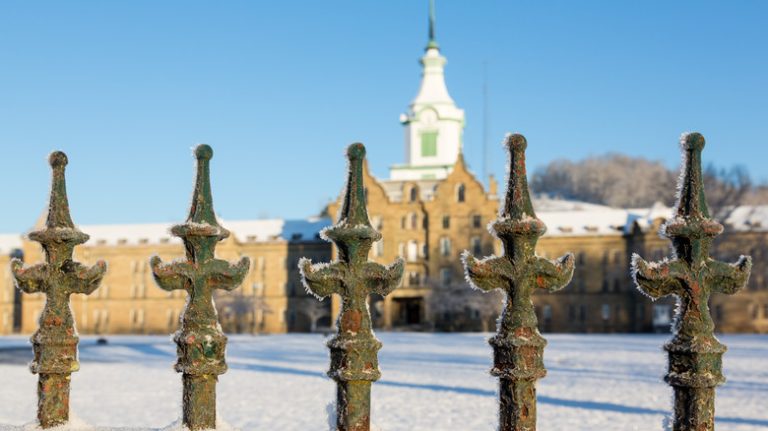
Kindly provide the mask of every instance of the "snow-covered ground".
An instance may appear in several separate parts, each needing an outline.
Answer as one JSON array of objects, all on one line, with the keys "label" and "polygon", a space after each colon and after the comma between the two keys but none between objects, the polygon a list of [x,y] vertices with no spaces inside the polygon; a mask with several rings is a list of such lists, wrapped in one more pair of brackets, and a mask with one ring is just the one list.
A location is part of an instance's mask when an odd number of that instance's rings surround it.
[{"label": "snow-covered ground", "polygon": [[[539,382],[538,415],[541,430],[602,430],[660,430],[671,403],[671,389],[661,380],[665,367],[665,356],[660,347],[668,335],[577,335],[545,334],[550,343],[545,352],[545,362],[550,374]],[[487,334],[378,333],[384,344],[379,356],[383,377],[372,389],[373,422],[384,431],[450,430],[477,431],[496,429],[496,380],[488,375],[492,351],[485,341]],[[327,430],[329,405],[335,396],[334,383],[324,376],[329,355],[320,335],[231,336],[228,351],[229,372],[220,378],[218,389],[219,417],[234,427],[244,430],[299,431]],[[180,377],[171,369],[176,349],[168,337],[112,337],[106,346],[97,345],[93,337],[83,337],[80,345],[81,371],[73,375],[71,409],[79,421],[98,426],[142,428],[163,428],[176,421],[180,414]],[[768,430],[768,336],[736,335],[720,337],[730,347],[724,359],[724,372],[729,381],[717,390],[718,431]],[[0,337],[0,429],[14,429],[35,419],[36,378],[25,366],[31,355],[25,337]]]}]

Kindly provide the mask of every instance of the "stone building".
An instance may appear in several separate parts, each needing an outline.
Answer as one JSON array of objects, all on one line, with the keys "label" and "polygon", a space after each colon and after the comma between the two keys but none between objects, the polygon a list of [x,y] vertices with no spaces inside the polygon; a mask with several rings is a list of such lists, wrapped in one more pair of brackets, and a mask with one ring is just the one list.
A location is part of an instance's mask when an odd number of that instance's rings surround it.
[{"label": "stone building", "polygon": [[[216,300],[223,327],[230,332],[273,333],[292,331],[307,331],[325,316],[325,326],[331,325],[327,312],[319,314],[298,282],[297,260],[301,256],[311,256],[315,259],[328,259],[331,248],[316,235],[327,223],[326,219],[304,220],[261,220],[224,222],[233,234],[218,246],[217,254],[220,258],[234,260],[247,255],[253,264],[241,287],[232,292],[219,293]],[[79,332],[96,334],[117,333],[169,333],[176,330],[186,296],[184,291],[166,292],[157,287],[152,278],[149,262],[150,256],[157,255],[166,261],[184,257],[184,250],[180,240],[169,234],[169,224],[134,224],[130,225],[88,225],[78,227],[91,237],[87,243],[75,249],[75,258],[88,266],[100,258],[108,262],[108,270],[100,287],[90,295],[73,295],[71,299],[73,312]],[[19,332],[33,333],[45,299],[41,293],[21,296]],[[25,261],[34,263],[45,259],[37,243],[19,239],[17,247]],[[12,290],[12,282],[4,272],[2,294]],[[305,309],[313,311],[314,322],[309,321]],[[8,259],[4,254],[5,263],[2,267],[6,272]],[[2,302],[2,312],[8,307]]]}]

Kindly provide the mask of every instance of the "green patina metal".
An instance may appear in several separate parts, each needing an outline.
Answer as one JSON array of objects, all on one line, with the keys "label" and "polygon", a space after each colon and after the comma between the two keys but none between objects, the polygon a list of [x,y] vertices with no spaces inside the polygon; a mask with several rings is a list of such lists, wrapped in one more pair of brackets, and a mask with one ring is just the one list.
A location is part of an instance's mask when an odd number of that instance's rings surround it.
[{"label": "green patina metal", "polygon": [[500,404],[499,431],[531,431],[536,429],[536,380],[545,376],[546,372],[543,363],[543,352],[546,342],[537,329],[537,320],[531,296],[538,289],[556,291],[568,284],[573,274],[574,260],[570,253],[554,261],[536,256],[535,249],[538,238],[546,232],[546,225],[536,217],[530,198],[526,176],[525,153],[527,142],[521,134],[509,135],[505,143],[509,153],[509,174],[505,202],[500,212],[500,216],[490,227],[491,233],[503,242],[505,254],[478,260],[465,250],[463,258],[467,278],[473,287],[486,291],[500,289],[506,292],[507,298],[498,327],[498,334],[489,340],[494,350],[494,365],[490,373],[500,379]]},{"label": "green patina metal", "polygon": [[713,239],[723,231],[722,225],[710,218],[705,196],[701,166],[701,154],[705,144],[704,137],[697,133],[683,135],[681,142],[684,158],[678,191],[679,195],[674,217],[662,226],[661,234],[670,239],[673,246],[673,259],[650,264],[637,255],[632,258],[632,273],[639,290],[655,300],[668,295],[676,295],[678,302],[677,315],[672,329],[673,338],[664,345],[668,355],[668,372],[664,380],[674,388],[674,408],[673,431],[697,431],[714,430],[714,409],[715,387],[725,381],[722,372],[722,356],[726,349],[713,334],[714,327],[708,304],[712,292],[733,294],[747,283],[751,268],[751,257],[743,256],[733,264],[716,261],[708,256]]},{"label": "green patina metal", "polygon": [[368,253],[373,243],[381,238],[381,234],[371,226],[367,212],[363,179],[363,168],[365,149],[362,144],[353,144],[348,149],[349,171],[343,204],[338,223],[323,232],[323,238],[334,243],[338,249],[339,259],[331,264],[312,264],[309,259],[302,259],[299,264],[303,281],[308,290],[321,299],[332,294],[339,294],[342,299],[341,311],[337,322],[338,332],[328,343],[331,353],[331,363],[328,375],[337,382],[337,431],[366,431],[370,429],[370,384],[380,378],[377,354],[382,345],[373,335],[367,300],[370,293],[387,295],[401,283],[404,262],[400,259],[388,267],[368,261]]},{"label": "green patina metal", "polygon": [[212,296],[214,289],[232,290],[240,284],[249,270],[250,260],[245,257],[235,264],[214,257],[216,243],[229,236],[229,232],[218,224],[214,213],[210,183],[209,162],[214,152],[208,145],[200,145],[194,150],[197,161],[197,174],[191,207],[186,223],[174,226],[171,230],[172,234],[182,239],[186,250],[186,259],[163,264],[158,256],[153,256],[150,261],[155,280],[162,289],[170,291],[176,289],[187,290],[188,300],[181,319],[181,326],[174,336],[177,347],[178,360],[175,366],[177,372],[183,373],[183,423],[191,430],[215,429],[216,419],[216,389],[217,376],[226,372],[225,351],[227,339],[220,328]]},{"label": "green patina metal", "polygon": [[75,228],[70,215],[65,180],[65,167],[68,162],[66,154],[57,151],[50,155],[49,162],[52,168],[52,184],[45,228],[29,233],[29,238],[41,244],[46,256],[46,263],[27,267],[18,259],[12,260],[11,269],[18,288],[27,293],[42,293],[46,295],[46,302],[39,321],[39,328],[31,339],[35,357],[30,366],[31,372],[39,374],[38,393],[38,420],[42,428],[50,428],[66,423],[69,418],[69,398],[71,373],[78,371],[77,348],[79,338],[76,331],[69,301],[70,295],[75,293],[90,294],[98,287],[106,271],[106,262],[98,261],[93,267],[87,267],[73,260],[73,248],[88,241],[89,236]]}]

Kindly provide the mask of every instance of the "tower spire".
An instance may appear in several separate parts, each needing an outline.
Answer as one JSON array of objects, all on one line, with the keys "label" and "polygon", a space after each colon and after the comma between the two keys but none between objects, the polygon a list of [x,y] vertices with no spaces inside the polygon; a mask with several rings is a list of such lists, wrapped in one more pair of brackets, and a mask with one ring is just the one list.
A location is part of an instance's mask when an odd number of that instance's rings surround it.
[{"label": "tower spire", "polygon": [[438,45],[435,39],[435,7],[434,0],[430,0],[429,3],[429,41],[426,49],[434,48],[438,49]]}]

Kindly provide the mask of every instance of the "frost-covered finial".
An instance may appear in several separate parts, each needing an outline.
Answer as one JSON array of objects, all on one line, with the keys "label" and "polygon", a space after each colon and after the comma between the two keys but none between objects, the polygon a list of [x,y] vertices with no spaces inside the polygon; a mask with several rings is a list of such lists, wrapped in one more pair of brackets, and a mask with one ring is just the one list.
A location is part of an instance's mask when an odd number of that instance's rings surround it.
[{"label": "frost-covered finial", "polygon": [[507,188],[505,200],[501,216],[516,220],[521,220],[536,217],[531,201],[527,179],[525,156],[525,151],[527,147],[527,142],[524,136],[520,134],[513,134],[506,136],[505,145],[508,151],[508,166],[509,171]]},{"label": "frost-covered finial", "polygon": [[692,218],[708,218],[710,217],[705,195],[701,165],[702,156],[702,152],[705,145],[705,138],[699,133],[693,132],[682,135],[681,140],[681,146],[683,153],[683,170],[678,187],[679,193],[679,198],[677,203],[676,214],[681,217]]},{"label": "frost-covered finial", "polygon": [[187,221],[200,224],[208,224],[212,226],[218,226],[213,206],[210,178],[210,161],[213,156],[213,150],[209,145],[203,144],[199,144],[195,149],[194,153],[197,160],[197,169],[195,185],[190,212]]},{"label": "frost-covered finial", "polygon": [[714,335],[714,323],[710,315],[709,300],[713,292],[733,294],[747,284],[751,268],[751,257],[745,256],[731,264],[712,259],[709,254],[713,240],[723,229],[722,225],[709,218],[701,172],[701,154],[705,144],[703,136],[695,132],[682,136],[683,165],[678,190],[679,194],[675,216],[662,226],[661,234],[670,239],[674,250],[672,259],[649,263],[635,253],[632,258],[632,276],[639,290],[654,300],[670,295],[676,297],[678,305],[672,329],[673,337],[665,346],[669,356],[668,372],[664,379],[673,387],[675,393],[673,430],[678,431],[689,430],[714,431],[714,409],[715,387],[723,382],[721,360],[726,348]]},{"label": "frost-covered finial", "polygon": [[106,271],[106,263],[101,260],[89,268],[73,259],[73,247],[87,241],[89,237],[75,228],[70,215],[65,183],[65,167],[68,159],[63,152],[58,151],[50,154],[49,161],[53,171],[49,206],[45,228],[28,234],[30,239],[39,242],[45,251],[46,262],[26,267],[19,259],[12,259],[11,270],[17,287],[25,293],[42,293],[47,297],[40,316],[38,329],[31,339],[35,357],[30,366],[32,372],[39,374],[38,395],[38,418],[41,428],[50,428],[66,423],[69,417],[69,400],[71,373],[78,370],[77,351],[78,338],[70,303],[70,294],[89,294],[97,288]]},{"label": "frost-covered finial", "polygon": [[369,431],[370,427],[370,384],[380,378],[377,353],[382,346],[373,334],[367,296],[373,292],[384,297],[400,284],[403,276],[404,262],[400,258],[388,267],[368,260],[368,253],[373,243],[381,238],[381,234],[370,225],[367,214],[363,170],[365,147],[358,143],[350,146],[347,151],[349,162],[347,183],[338,223],[323,231],[323,238],[332,241],[338,250],[338,261],[314,264],[308,259],[302,258],[299,263],[303,283],[309,292],[320,298],[336,294],[341,297],[341,309],[337,322],[338,333],[328,343],[331,353],[331,364],[328,375],[337,382],[337,430]]},{"label": "frost-covered finial", "polygon": [[529,194],[526,176],[525,158],[526,140],[522,135],[508,135],[505,143],[509,152],[509,176],[505,202],[498,219],[492,223],[490,230],[504,244],[504,254],[500,256],[490,256],[480,260],[465,251],[462,256],[467,280],[473,287],[485,291],[500,289],[506,293],[507,298],[498,327],[497,335],[489,340],[494,350],[494,366],[490,373],[500,379],[500,400],[499,431],[536,430],[536,406],[535,385],[537,380],[546,374],[543,362],[543,352],[546,342],[537,329],[537,319],[531,297],[535,291],[545,289],[551,292],[561,289],[570,282],[574,269],[573,255],[569,253],[557,260],[550,260],[537,256],[535,252],[537,241],[546,229],[544,223],[535,216]]},{"label": "frost-covered finial", "polygon": [[364,145],[360,143],[356,143],[349,146],[347,150],[348,166],[348,175],[343,204],[341,213],[338,219],[340,223],[352,226],[370,226],[366,205],[366,192],[363,180],[363,164],[365,159],[366,151]]},{"label": "frost-covered finial", "polygon": [[46,227],[51,228],[75,228],[70,213],[66,188],[65,173],[65,168],[68,163],[68,159],[65,153],[61,151],[55,151],[49,155],[49,163],[52,169],[52,183],[50,197],[50,201],[46,223]]},{"label": "frost-covered finial", "polygon": [[190,212],[186,223],[174,226],[171,233],[182,238],[187,259],[164,263],[156,255],[149,260],[153,276],[160,288],[168,291],[185,290],[188,295],[179,330],[174,334],[178,359],[175,367],[178,372],[183,373],[183,425],[191,431],[216,429],[216,384],[218,376],[226,372],[225,349],[227,339],[221,330],[213,300],[213,291],[219,289],[230,291],[238,287],[248,272],[251,260],[244,256],[235,264],[215,257],[215,247],[220,240],[228,236],[229,232],[219,225],[214,214],[209,173],[209,163],[214,151],[207,145],[200,145],[194,150],[197,161],[197,173]]},{"label": "frost-covered finial", "polygon": [[210,178],[210,161],[213,156],[213,150],[209,145],[201,144],[194,149],[194,155],[197,161],[195,184],[188,217],[184,224],[173,226],[171,231],[174,235],[182,238],[191,237],[214,237],[218,240],[229,237],[229,231],[220,226],[216,218],[213,203]]}]

